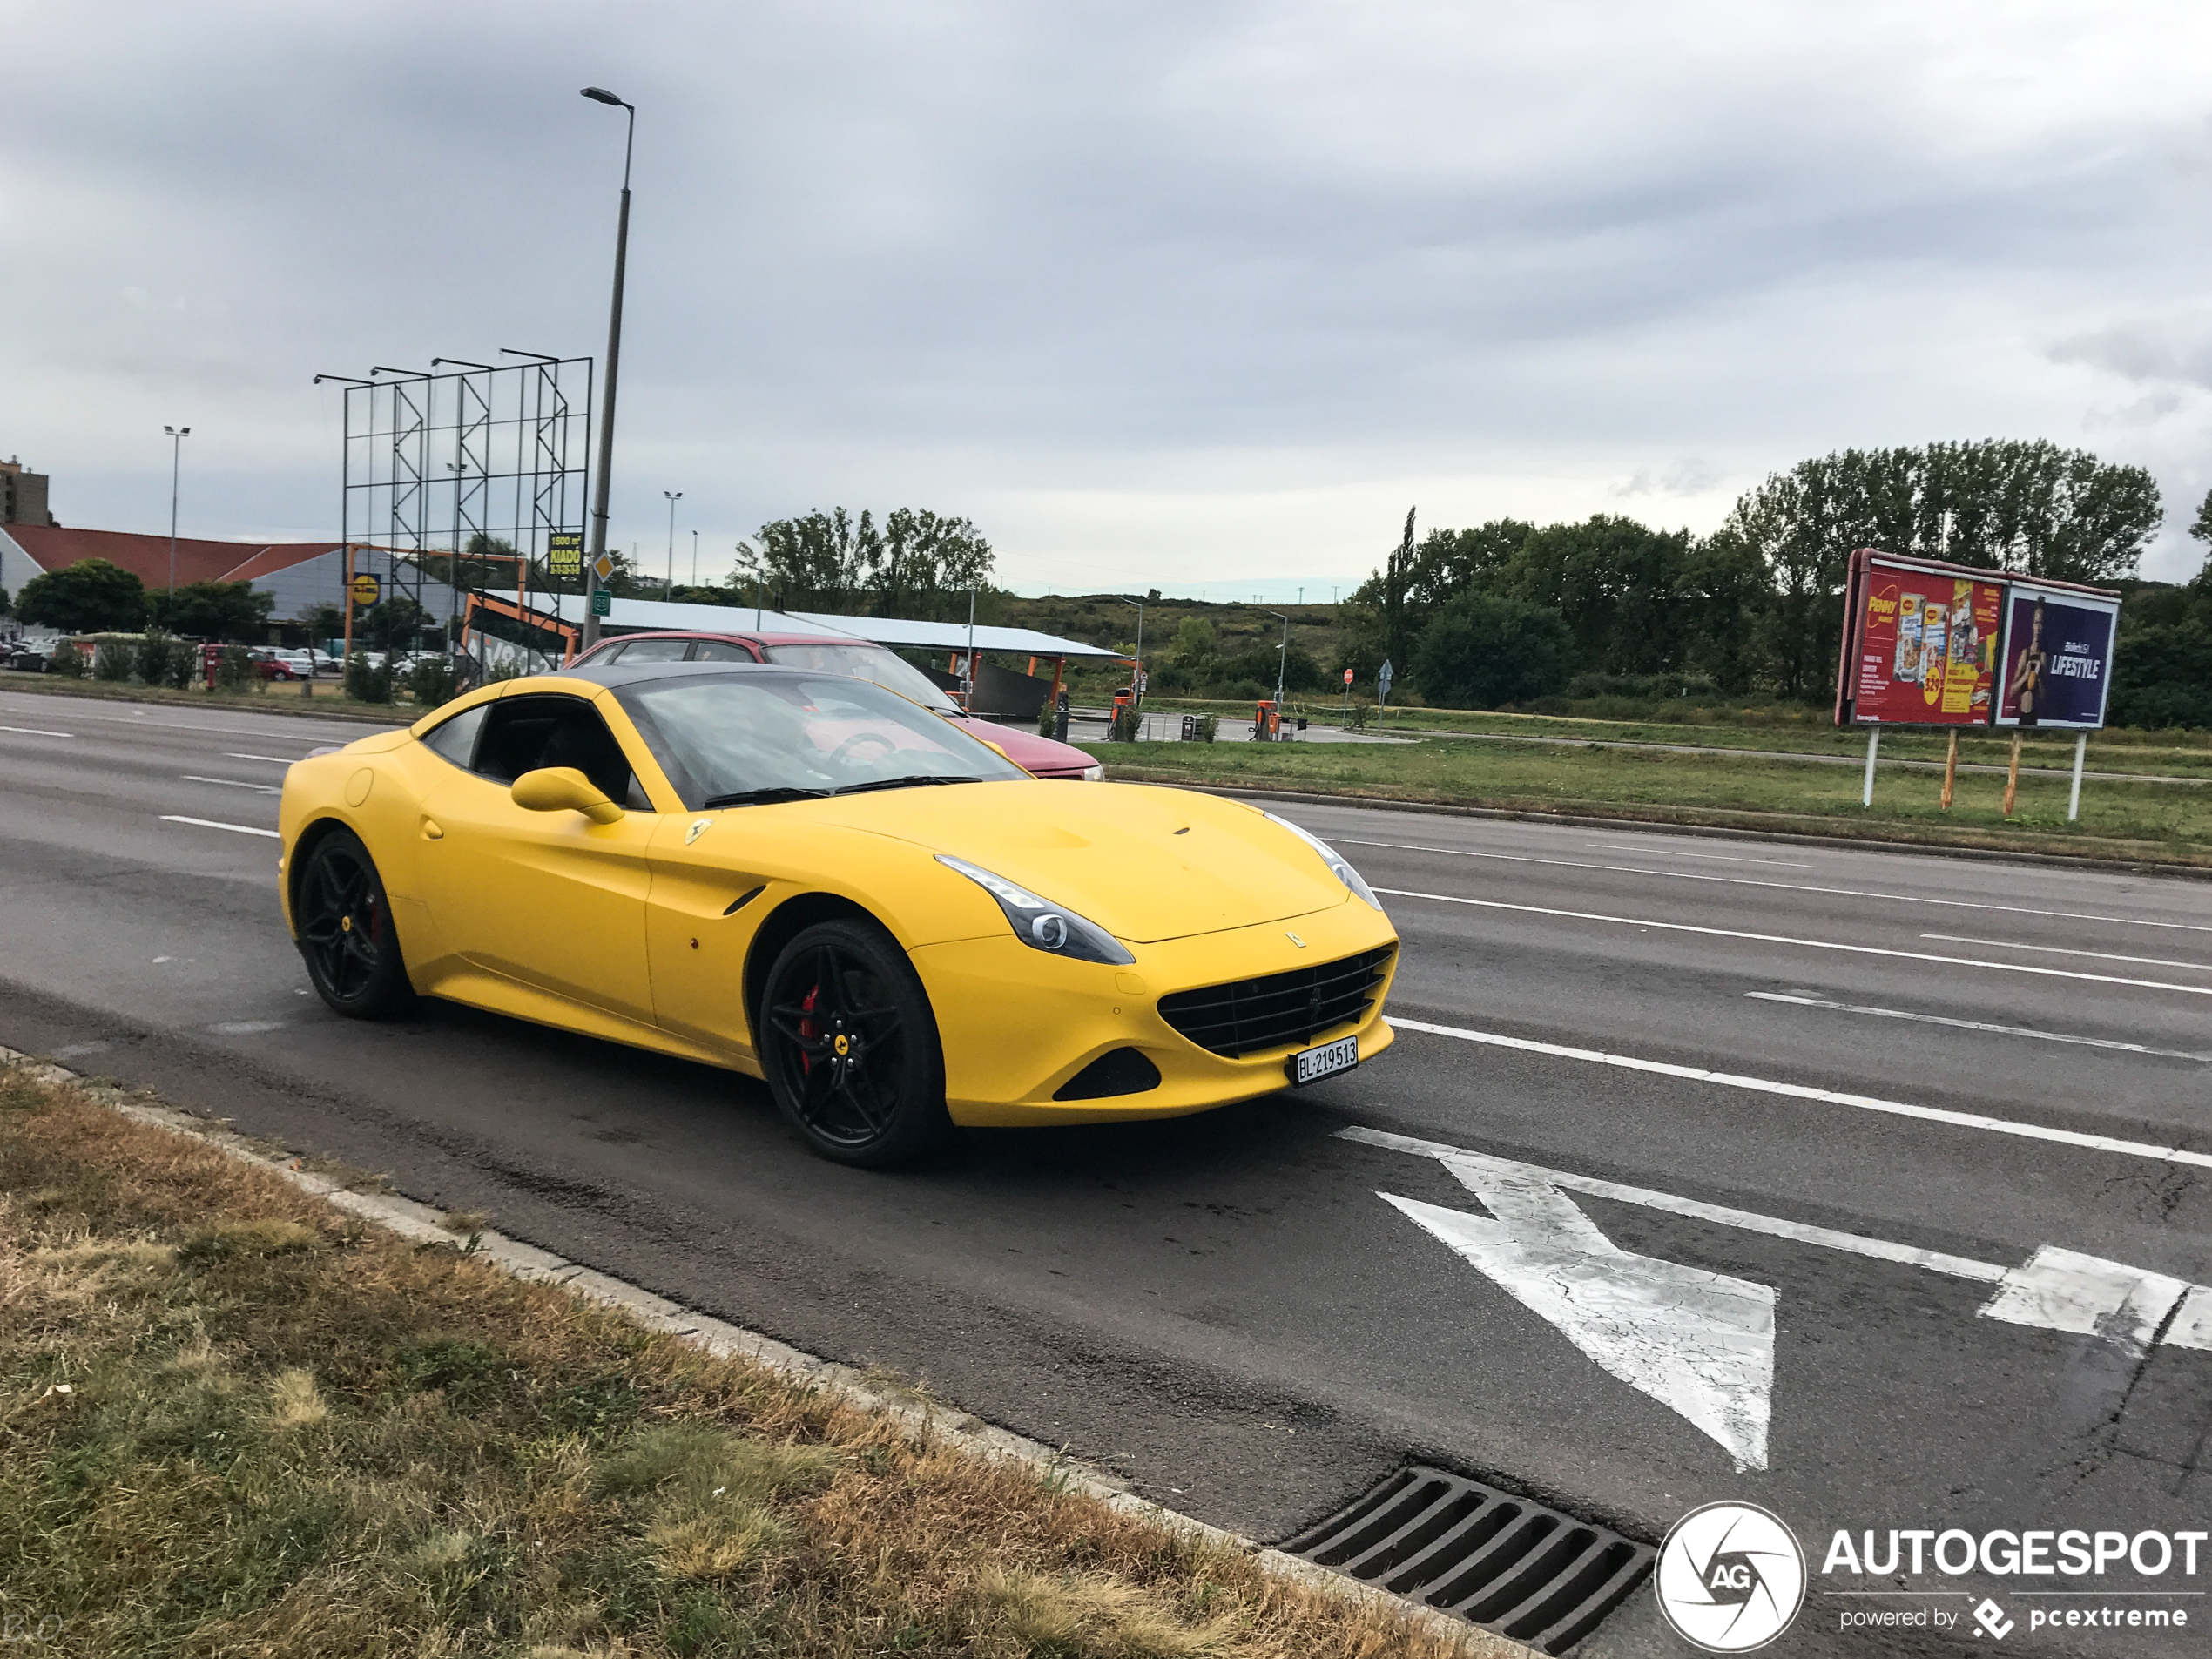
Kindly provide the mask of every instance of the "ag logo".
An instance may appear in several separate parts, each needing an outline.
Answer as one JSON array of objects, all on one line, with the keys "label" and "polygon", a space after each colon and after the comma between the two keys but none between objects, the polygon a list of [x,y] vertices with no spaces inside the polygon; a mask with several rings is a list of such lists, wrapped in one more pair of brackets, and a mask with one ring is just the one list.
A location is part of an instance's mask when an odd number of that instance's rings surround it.
[{"label": "ag logo", "polygon": [[1661,1547],[1655,1579],[1658,1603],[1669,1624],[1688,1642],[1710,1653],[1742,1653],[1765,1646],[1788,1629],[1804,1602],[1806,1572],[1804,1555],[1793,1534],[1779,1518],[1756,1506],[1721,1501],[1695,1509],[1675,1524]]}]

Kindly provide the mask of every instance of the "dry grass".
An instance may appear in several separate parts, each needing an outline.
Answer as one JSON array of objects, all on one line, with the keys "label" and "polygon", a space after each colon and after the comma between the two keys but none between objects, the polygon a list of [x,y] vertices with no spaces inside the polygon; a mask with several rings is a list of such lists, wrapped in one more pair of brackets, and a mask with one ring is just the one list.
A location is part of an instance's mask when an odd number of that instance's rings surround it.
[{"label": "dry grass", "polygon": [[963,1655],[982,1659],[1250,1659],[1444,1655],[1446,1646],[1384,1614],[1265,1575],[1249,1560],[1053,1488],[1028,1467],[986,1462],[752,1369],[637,1329],[548,1287],[518,1284],[454,1247],[408,1245],[189,1138],[131,1122],[72,1091],[0,1069],[0,1613],[58,1632],[53,1650],[87,1656],[422,1656]]}]

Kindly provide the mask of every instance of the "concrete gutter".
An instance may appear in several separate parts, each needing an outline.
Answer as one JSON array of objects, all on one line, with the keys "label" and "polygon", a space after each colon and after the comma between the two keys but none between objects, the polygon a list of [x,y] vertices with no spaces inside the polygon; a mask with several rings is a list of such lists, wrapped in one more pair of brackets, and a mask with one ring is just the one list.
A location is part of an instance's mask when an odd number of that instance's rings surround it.
[{"label": "concrete gutter", "polygon": [[[1143,1499],[1110,1474],[914,1391],[898,1390],[846,1366],[811,1355],[765,1335],[692,1312],[664,1298],[489,1228],[470,1233],[466,1250],[519,1280],[551,1284],[625,1317],[646,1329],[677,1337],[718,1358],[736,1358],[858,1409],[890,1418],[911,1433],[931,1435],[981,1459],[1024,1464],[1046,1480],[1166,1528],[1251,1557],[1265,1572],[1332,1595],[1395,1610],[1409,1624],[1455,1647],[1467,1659],[1541,1659],[1535,1649]],[[462,1248],[442,1211],[396,1195],[361,1193],[301,1167],[300,1157],[239,1136],[223,1124],[158,1105],[19,1051],[0,1046],[0,1067],[20,1069],[38,1081],[74,1087],[93,1101],[133,1120],[190,1137],[218,1151],[265,1170],[348,1214],[417,1243]]]}]

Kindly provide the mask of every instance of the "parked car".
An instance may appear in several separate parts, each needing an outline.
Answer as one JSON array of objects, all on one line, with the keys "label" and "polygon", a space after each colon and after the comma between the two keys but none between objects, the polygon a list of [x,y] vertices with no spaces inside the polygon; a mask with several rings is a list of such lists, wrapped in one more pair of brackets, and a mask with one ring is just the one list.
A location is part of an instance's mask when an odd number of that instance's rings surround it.
[{"label": "parked car", "polygon": [[263,680],[294,681],[312,678],[315,671],[310,653],[277,648],[248,647],[248,654]]},{"label": "parked car", "polygon": [[0,645],[0,668],[13,671],[36,672],[47,672],[51,653],[21,642],[10,642]]},{"label": "parked car", "polygon": [[965,714],[938,684],[885,646],[846,637],[766,633],[671,631],[635,633],[604,640],[577,658],[572,667],[635,666],[651,662],[700,661],[760,662],[837,673],[870,680],[934,711],[991,745],[1033,776],[1048,779],[1099,780],[1104,768],[1087,752],[1020,727],[1001,725]]}]

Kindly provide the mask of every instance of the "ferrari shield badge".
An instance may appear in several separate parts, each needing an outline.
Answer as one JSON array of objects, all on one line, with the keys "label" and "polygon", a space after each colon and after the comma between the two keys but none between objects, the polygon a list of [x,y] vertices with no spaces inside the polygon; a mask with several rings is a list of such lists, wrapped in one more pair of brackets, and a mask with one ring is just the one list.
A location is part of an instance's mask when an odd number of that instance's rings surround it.
[{"label": "ferrari shield badge", "polygon": [[702,818],[694,820],[689,826],[685,840],[685,845],[688,846],[696,841],[711,825],[713,820]]}]

